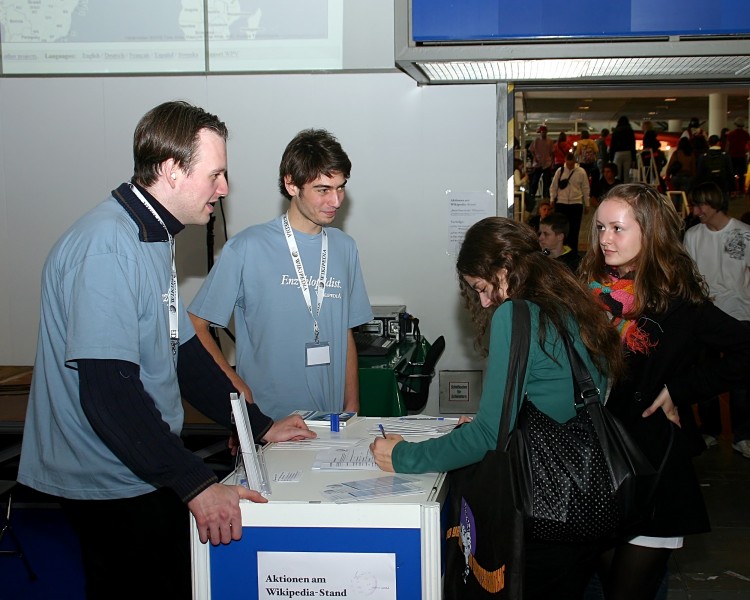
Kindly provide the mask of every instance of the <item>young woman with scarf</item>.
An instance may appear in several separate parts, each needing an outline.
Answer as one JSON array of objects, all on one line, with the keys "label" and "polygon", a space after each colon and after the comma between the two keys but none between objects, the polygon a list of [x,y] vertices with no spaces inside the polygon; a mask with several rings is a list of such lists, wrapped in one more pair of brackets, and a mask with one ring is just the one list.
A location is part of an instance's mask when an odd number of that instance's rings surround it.
[{"label": "young woman with scarf", "polygon": [[[626,363],[626,374],[615,383],[606,402],[609,409],[623,422],[654,466],[665,465],[655,494],[653,518],[641,528],[637,537],[620,542],[603,556],[599,574],[607,600],[651,600],[658,590],[672,550],[682,546],[683,536],[710,531],[709,519],[692,464],[689,427],[679,427],[692,419],[691,403],[722,393],[745,376],[750,356],[750,334],[736,320],[714,306],[701,276],[680,242],[682,223],[671,202],[652,187],[642,184],[618,184],[604,196],[592,220],[591,245],[578,271],[620,332]],[[705,348],[716,349],[716,359],[698,360]]]}]

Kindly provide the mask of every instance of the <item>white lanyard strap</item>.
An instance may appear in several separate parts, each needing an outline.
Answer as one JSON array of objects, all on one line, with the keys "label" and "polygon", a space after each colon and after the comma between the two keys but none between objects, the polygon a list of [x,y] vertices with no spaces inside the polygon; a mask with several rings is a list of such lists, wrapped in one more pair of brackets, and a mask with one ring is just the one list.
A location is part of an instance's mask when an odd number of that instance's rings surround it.
[{"label": "white lanyard strap", "polygon": [[178,287],[175,258],[175,245],[174,238],[169,231],[162,219],[148,201],[133,184],[129,184],[131,189],[142,203],[162,226],[167,233],[170,246],[171,260],[171,274],[168,301],[169,335],[173,358],[176,360],[178,346],[179,346],[179,317],[178,313],[179,299]]},{"label": "white lanyard strap", "polygon": [[327,268],[327,257],[328,243],[326,230],[322,227],[322,240],[319,276],[316,289],[317,301],[316,312],[313,313],[311,298],[309,290],[309,283],[307,280],[299,251],[296,242],[293,230],[289,222],[288,213],[282,216],[282,226],[293,263],[298,277],[299,285],[306,303],[309,313],[313,319],[314,325],[315,342],[319,342],[319,327],[317,319],[319,318],[323,301],[325,296],[325,291]]}]

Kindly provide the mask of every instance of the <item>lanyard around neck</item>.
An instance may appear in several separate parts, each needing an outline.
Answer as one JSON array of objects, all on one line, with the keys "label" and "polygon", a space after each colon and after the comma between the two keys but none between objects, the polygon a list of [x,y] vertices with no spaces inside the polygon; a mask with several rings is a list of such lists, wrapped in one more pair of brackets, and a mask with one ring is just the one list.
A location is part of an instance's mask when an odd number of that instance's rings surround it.
[{"label": "lanyard around neck", "polygon": [[319,276],[316,288],[317,304],[315,313],[313,312],[309,288],[309,284],[307,280],[299,251],[296,242],[293,230],[289,222],[287,212],[282,218],[282,227],[285,235],[291,258],[297,274],[300,288],[304,297],[308,311],[313,319],[314,325],[315,342],[319,342],[319,329],[318,320],[325,295],[325,291],[327,268],[327,257],[328,245],[327,234],[325,228],[321,229],[322,237],[321,252]]},{"label": "lanyard around neck", "polygon": [[170,246],[171,260],[171,274],[168,301],[169,335],[173,358],[176,362],[177,351],[179,344],[179,319],[178,310],[179,302],[178,285],[176,272],[175,253],[175,245],[174,238],[161,218],[149,202],[141,193],[136,186],[131,183],[130,188],[142,203],[162,226],[167,233]]}]

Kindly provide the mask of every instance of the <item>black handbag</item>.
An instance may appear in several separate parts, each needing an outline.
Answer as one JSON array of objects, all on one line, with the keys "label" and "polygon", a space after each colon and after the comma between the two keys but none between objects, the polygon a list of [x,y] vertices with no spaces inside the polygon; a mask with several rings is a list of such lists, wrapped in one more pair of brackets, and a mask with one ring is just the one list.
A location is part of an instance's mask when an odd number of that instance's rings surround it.
[{"label": "black handbag", "polygon": [[[576,416],[564,423],[559,423],[538,410],[527,396],[520,403],[515,428],[510,437],[510,449],[517,469],[519,492],[522,498],[527,539],[554,542],[593,542],[628,534],[652,515],[654,490],[671,445],[659,470],[654,469],[620,423],[601,402],[600,395],[587,368],[568,336],[561,336],[570,361],[574,383]],[[529,313],[525,301],[514,301],[514,335],[523,329],[516,325],[516,314],[525,320],[526,336],[530,335]]]},{"label": "black handbag", "polygon": [[523,387],[529,346],[529,335],[516,334],[514,321],[509,361],[509,372],[505,389],[496,449],[489,451],[480,462],[449,472],[448,516],[444,557],[444,600],[480,599],[485,598],[519,600],[523,599],[524,519],[516,486],[517,479],[512,466],[510,453],[506,450],[512,409],[516,396]]}]

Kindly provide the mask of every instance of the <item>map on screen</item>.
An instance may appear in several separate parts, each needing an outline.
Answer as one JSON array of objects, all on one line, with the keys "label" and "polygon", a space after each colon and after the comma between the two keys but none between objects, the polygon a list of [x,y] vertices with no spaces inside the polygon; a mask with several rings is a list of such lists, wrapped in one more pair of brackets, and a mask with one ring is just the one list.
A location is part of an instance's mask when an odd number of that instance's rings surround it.
[{"label": "map on screen", "polygon": [[124,73],[298,70],[333,69],[342,67],[343,0],[148,0],[0,0],[0,41],[4,74]]}]

